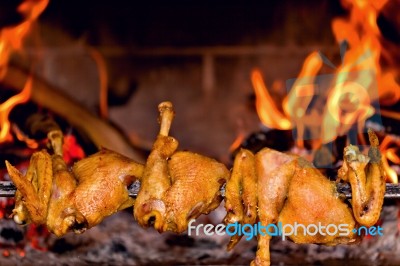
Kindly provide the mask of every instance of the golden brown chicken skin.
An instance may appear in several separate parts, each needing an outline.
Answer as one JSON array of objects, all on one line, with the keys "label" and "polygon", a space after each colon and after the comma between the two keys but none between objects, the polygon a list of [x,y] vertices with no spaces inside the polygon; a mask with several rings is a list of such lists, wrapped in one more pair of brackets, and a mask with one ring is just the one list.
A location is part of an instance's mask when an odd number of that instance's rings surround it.
[{"label": "golden brown chicken skin", "polygon": [[[239,222],[243,224],[251,220],[252,214],[250,206],[258,206],[257,219],[264,226],[271,224],[281,224],[283,230],[291,240],[297,243],[316,243],[330,245],[355,243],[360,239],[352,230],[360,226],[370,226],[376,223],[381,211],[385,189],[385,177],[381,164],[377,136],[370,130],[369,135],[371,146],[368,156],[361,154],[357,147],[349,145],[345,150],[344,163],[338,174],[339,178],[350,182],[353,194],[352,209],[344,201],[337,192],[335,182],[331,182],[308,162],[298,156],[286,154],[266,148],[254,155],[249,151],[243,150],[236,157],[231,179],[227,183],[226,201],[225,206],[227,213],[225,223]],[[269,246],[271,235],[265,232],[258,235],[258,249],[252,265],[270,265],[270,255]],[[306,227],[312,224],[318,226],[323,229],[315,234],[307,234],[300,225],[295,236],[289,232],[297,223]],[[234,235],[228,246],[229,250],[241,239]],[[325,230],[331,223],[344,230],[333,230],[331,225],[329,233]],[[244,197],[249,189],[258,196],[250,198]],[[245,182],[252,184],[250,188],[244,187]],[[342,224],[346,226],[339,227]]]},{"label": "golden brown chicken skin", "polygon": [[160,131],[155,143],[146,163],[143,176],[141,180],[141,187],[136,200],[134,208],[134,215],[139,224],[145,227],[152,225],[160,232],[169,231],[180,233],[186,230],[189,221],[196,218],[201,214],[206,214],[218,207],[222,199],[220,192],[221,187],[229,177],[229,172],[224,165],[210,158],[190,152],[176,152],[178,145],[178,141],[168,135],[174,113],[170,102],[164,102],[159,105],[160,117]]},{"label": "golden brown chicken skin", "polygon": [[[242,225],[247,224],[255,224],[257,217],[257,202],[258,198],[257,183],[257,176],[255,170],[255,162],[253,153],[245,149],[241,149],[235,158],[234,165],[230,179],[227,181],[225,189],[225,208],[227,213],[224,219],[224,224],[229,224],[238,223]],[[239,242],[243,235],[233,235],[228,245],[228,250],[230,250]]]},{"label": "golden brown chicken skin", "polygon": [[106,217],[120,210],[133,205],[134,200],[129,197],[127,186],[141,176],[143,172],[143,166],[121,155],[109,150],[103,150],[76,163],[70,171],[62,158],[62,133],[58,131],[51,131],[49,135],[55,154],[51,156],[44,150],[33,154],[27,173],[23,175],[14,167],[6,161],[7,168],[11,179],[17,188],[17,194],[15,207],[13,211],[14,220],[20,224],[34,223],[46,225],[50,231],[58,236],[62,236],[71,230],[80,233],[98,224]]}]

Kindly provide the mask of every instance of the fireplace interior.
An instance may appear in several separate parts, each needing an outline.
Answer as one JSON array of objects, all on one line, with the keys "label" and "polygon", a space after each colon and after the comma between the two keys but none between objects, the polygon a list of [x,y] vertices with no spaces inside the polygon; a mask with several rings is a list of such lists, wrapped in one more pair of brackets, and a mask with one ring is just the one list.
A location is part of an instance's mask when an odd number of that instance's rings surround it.
[{"label": "fireplace interior", "polygon": [[[56,123],[71,137],[69,144],[71,163],[95,152],[100,144],[144,163],[159,130],[157,104],[167,100],[173,102],[176,114],[170,134],[179,140],[181,150],[188,150],[214,158],[231,168],[233,155],[239,147],[246,147],[256,152],[263,147],[298,153],[313,161],[318,143],[309,138],[299,141],[299,132],[276,123],[279,114],[285,116],[284,98],[291,93],[289,85],[299,76],[306,59],[315,50],[325,59],[316,75],[335,75],[351,56],[357,55],[348,39],[348,58],[343,57],[346,46],[337,41],[338,35],[353,36],[345,27],[334,33],[331,23],[338,18],[350,18],[352,1],[293,1],[186,1],[176,0],[166,1],[56,1],[52,0],[32,24],[21,48],[13,51],[5,63],[0,62],[0,75],[6,69],[0,84],[1,103],[20,92],[29,78],[35,79],[30,99],[14,107],[10,112],[12,140],[0,141],[0,174],[7,180],[4,159],[25,168],[33,151],[45,147],[43,134],[34,130],[31,122],[47,118]],[[241,241],[233,251],[226,251],[228,236],[217,236],[159,233],[153,229],[143,229],[135,221],[130,208],[107,218],[99,225],[80,235],[70,233],[60,238],[48,233],[45,227],[16,225],[9,216],[13,206],[13,198],[0,198],[2,208],[0,224],[0,265],[7,265],[248,265],[254,258],[258,241]],[[386,139],[388,168],[393,172],[389,182],[396,182],[400,169],[400,70],[398,49],[400,44],[400,4],[394,0],[373,2],[364,1],[367,8],[361,10],[359,16],[375,10],[378,33],[368,28],[360,33],[378,37],[379,47],[367,47],[372,58],[378,49],[379,71],[374,68],[375,88],[382,85],[384,92],[371,96],[371,104],[376,112],[363,120],[363,128],[372,127],[380,132],[380,141]],[[367,237],[358,245],[327,246],[311,244],[299,245],[273,237],[271,244],[271,265],[400,265],[400,216],[398,200],[385,200],[379,224],[384,228],[384,236]],[[0,30],[18,25],[27,19],[17,11],[23,0],[0,3]],[[323,171],[334,180],[343,154],[338,150],[358,136],[355,125],[329,142],[338,147],[330,169]],[[271,101],[262,103],[270,117],[270,124],[260,117],[260,91],[256,91],[257,84],[267,88]],[[201,216],[197,222],[219,224],[226,213],[222,205],[210,214]],[[25,0],[30,5],[38,5],[45,0]],[[17,132],[23,132],[24,138],[16,138]],[[27,138],[37,144],[30,147]],[[312,104],[318,111],[318,100]],[[36,119],[32,114],[44,115]],[[328,99],[323,98],[322,107]]]}]

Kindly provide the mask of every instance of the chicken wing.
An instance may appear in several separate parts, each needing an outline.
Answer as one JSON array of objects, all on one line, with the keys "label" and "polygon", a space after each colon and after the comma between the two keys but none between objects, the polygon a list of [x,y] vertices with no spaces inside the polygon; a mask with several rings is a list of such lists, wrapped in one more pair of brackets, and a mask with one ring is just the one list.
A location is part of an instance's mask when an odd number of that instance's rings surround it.
[{"label": "chicken wing", "polygon": [[[238,223],[242,225],[247,224],[255,224],[257,217],[257,176],[255,170],[255,162],[253,153],[247,150],[241,149],[235,158],[234,165],[230,179],[227,181],[225,189],[225,208],[227,212],[224,222],[225,224]],[[227,249],[230,250],[239,242],[243,235],[236,235],[232,236]]]}]

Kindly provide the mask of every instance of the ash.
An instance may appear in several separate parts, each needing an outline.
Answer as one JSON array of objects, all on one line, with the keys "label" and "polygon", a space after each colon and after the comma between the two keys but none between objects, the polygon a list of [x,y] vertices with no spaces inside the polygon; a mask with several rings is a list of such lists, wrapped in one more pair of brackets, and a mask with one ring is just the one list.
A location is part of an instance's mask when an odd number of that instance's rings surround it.
[{"label": "ash", "polygon": [[[1,246],[0,265],[94,265],[229,265],[248,265],[254,257],[257,247],[256,240],[247,241],[243,239],[231,252],[226,252],[226,246],[229,240],[228,236],[208,236],[204,235],[196,236],[189,236],[185,233],[178,235],[170,233],[160,234],[153,229],[144,229],[137,225],[132,216],[132,209],[120,212],[106,219],[99,225],[81,235],[69,234],[62,238],[58,238],[52,235],[43,240],[47,246],[48,251],[40,251],[26,244],[24,248],[24,256],[21,256],[19,248],[26,229],[16,225],[10,220],[3,220],[0,227],[0,238]],[[271,242],[271,253],[272,265],[400,265],[400,245],[398,215],[400,209],[396,206],[385,206],[382,212],[381,218],[384,235],[365,239],[358,245],[342,245],[331,247],[320,245],[300,245],[287,241],[281,241],[279,237],[273,238]],[[202,216],[198,219],[197,223],[211,223],[215,225],[220,223],[225,214],[224,207],[220,207],[208,216]]]}]

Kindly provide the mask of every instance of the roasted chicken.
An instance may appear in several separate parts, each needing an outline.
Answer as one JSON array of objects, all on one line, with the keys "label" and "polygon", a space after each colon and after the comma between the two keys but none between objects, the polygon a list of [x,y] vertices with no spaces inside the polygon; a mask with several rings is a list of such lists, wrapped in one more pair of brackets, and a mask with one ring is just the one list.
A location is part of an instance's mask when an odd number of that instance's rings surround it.
[{"label": "roasted chicken", "polygon": [[[378,139],[373,132],[369,130],[369,138],[371,145],[368,156],[361,154],[357,147],[351,145],[345,148],[343,165],[338,172],[338,181],[350,182],[352,190],[351,207],[337,191],[335,182],[330,181],[308,162],[297,155],[286,154],[267,148],[255,154],[243,148],[237,155],[231,173],[220,163],[213,159],[191,152],[177,151],[179,141],[168,135],[174,114],[171,102],[164,102],[159,105],[160,117],[160,130],[151,152],[144,166],[112,151],[104,150],[78,162],[69,170],[62,158],[62,133],[57,130],[51,131],[48,136],[53,150],[53,156],[43,150],[32,155],[30,166],[24,175],[6,161],[8,172],[17,189],[15,197],[16,203],[13,213],[15,222],[20,223],[46,224],[51,232],[60,236],[71,230],[78,233],[98,224],[106,217],[127,207],[134,205],[134,216],[139,224],[144,227],[152,226],[160,232],[169,231],[180,233],[186,230],[190,220],[214,210],[222,201],[221,188],[226,182],[225,192],[226,224],[236,223],[252,225],[258,223],[264,226],[277,223],[283,226],[299,224],[305,226],[318,224],[322,226],[346,224],[348,232],[345,236],[336,232],[329,234],[306,234],[304,230],[287,236],[297,243],[316,243],[330,245],[356,243],[360,237],[352,230],[362,226],[372,226],[377,222],[382,207],[385,190],[385,178],[380,155]],[[272,234],[264,230],[263,234],[258,234],[258,248],[253,265],[270,265],[269,245]],[[127,186],[136,180],[140,180],[141,187],[135,201],[128,196]],[[240,235],[233,235],[228,245],[228,249],[232,249],[240,240]]]},{"label": "roasted chicken", "polygon": [[[373,226],[377,221],[381,211],[385,189],[385,177],[381,163],[377,137],[373,132],[369,130],[369,137],[371,145],[368,156],[361,154],[357,147],[351,145],[345,148],[343,165],[339,171],[339,179],[350,182],[353,198],[351,202],[352,209],[345,203],[336,190],[336,185],[325,177],[307,161],[298,156],[286,154],[266,148],[254,155],[250,151],[242,150],[236,157],[232,175],[226,186],[225,205],[227,212],[224,223],[232,223],[237,222],[242,224],[253,223],[257,220],[264,226],[280,223],[283,229],[286,225],[300,224],[307,227],[311,224],[326,227],[331,224],[338,226],[344,223],[347,227],[348,233],[344,236],[338,231],[334,234],[307,234],[301,229],[295,234],[289,235],[290,239],[297,243],[316,243],[330,245],[356,243],[360,238],[352,231],[360,226]],[[265,232],[258,236],[258,249],[252,265],[270,265],[269,243],[272,235]],[[241,238],[236,235],[231,238],[228,249],[232,249]],[[254,207],[258,206],[258,212]]]},{"label": "roasted chicken", "polygon": [[143,172],[143,166],[121,155],[109,150],[103,150],[76,163],[70,172],[62,157],[62,133],[58,131],[51,131],[48,136],[53,148],[54,154],[50,155],[44,150],[37,152],[32,156],[29,167],[25,175],[21,174],[15,167],[6,162],[8,172],[17,189],[15,207],[13,211],[14,221],[19,224],[33,223],[46,225],[50,232],[58,236],[62,236],[71,230],[77,233],[81,233],[99,223],[106,217],[118,211],[133,205],[134,201],[128,194],[127,185],[141,177]]},{"label": "roasted chicken", "polygon": [[229,177],[229,172],[224,165],[212,159],[195,153],[182,151],[176,152],[178,145],[178,141],[172,137],[168,136],[170,127],[174,114],[172,105],[169,101],[159,104],[160,118],[160,131],[152,150],[147,160],[141,182],[141,188],[136,199],[134,207],[134,215],[139,224],[145,227],[152,225],[160,232],[169,231],[180,233],[186,230],[189,221],[196,218],[201,214],[206,214],[218,207],[222,199],[220,191],[221,186],[226,182]]}]

